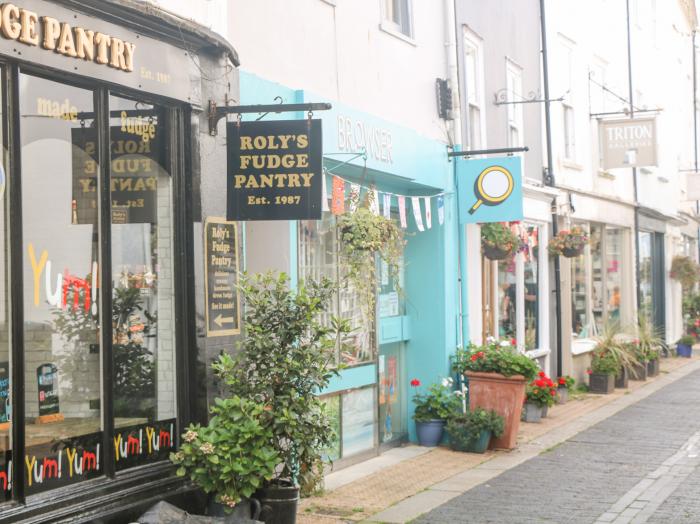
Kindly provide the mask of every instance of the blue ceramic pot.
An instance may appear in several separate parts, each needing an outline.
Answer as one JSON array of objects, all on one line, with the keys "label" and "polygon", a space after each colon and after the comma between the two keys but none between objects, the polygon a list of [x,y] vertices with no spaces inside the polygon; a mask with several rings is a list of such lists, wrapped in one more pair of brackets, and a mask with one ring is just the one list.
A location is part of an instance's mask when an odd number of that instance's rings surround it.
[{"label": "blue ceramic pot", "polygon": [[677,344],[677,354],[680,358],[681,357],[691,358],[692,354],[692,346],[683,344]]},{"label": "blue ceramic pot", "polygon": [[472,441],[468,449],[469,452],[478,453],[484,453],[488,448],[491,437],[491,431],[486,430],[482,430],[478,439]]},{"label": "blue ceramic pot", "polygon": [[444,420],[435,419],[425,422],[416,422],[416,430],[419,443],[421,446],[430,447],[436,447],[442,439],[445,424]]}]

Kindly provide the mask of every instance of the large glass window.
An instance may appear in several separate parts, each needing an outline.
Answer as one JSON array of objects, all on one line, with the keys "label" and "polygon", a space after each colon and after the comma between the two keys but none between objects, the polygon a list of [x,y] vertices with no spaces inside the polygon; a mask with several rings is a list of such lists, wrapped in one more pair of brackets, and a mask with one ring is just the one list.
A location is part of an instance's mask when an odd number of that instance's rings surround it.
[{"label": "large glass window", "polygon": [[654,296],[652,256],[653,238],[653,233],[643,231],[639,233],[639,270],[640,314],[650,323],[654,323]]},{"label": "large glass window", "polygon": [[538,348],[540,344],[539,335],[539,318],[540,298],[539,287],[540,283],[539,272],[539,259],[540,254],[539,237],[540,228],[536,226],[527,226],[525,230],[527,242],[526,243],[526,248],[523,254],[524,262],[524,349],[529,350]]},{"label": "large glass window", "polygon": [[591,295],[590,265],[590,258],[585,251],[580,255],[570,259],[571,263],[571,281],[572,289],[571,293],[572,307],[571,311],[572,315],[572,331],[574,338],[586,338],[593,335],[591,303],[589,299]]},{"label": "large glass window", "polygon": [[623,231],[621,228],[605,227],[605,259],[606,281],[606,315],[609,320],[615,322],[620,322],[623,317],[622,312],[622,275],[621,270],[623,263]]},{"label": "large glass window", "polygon": [[20,90],[24,281],[24,327],[26,484],[29,493],[99,475],[104,458],[101,442],[102,419],[101,398],[101,350],[98,334],[98,298],[97,289],[99,232],[95,213],[83,198],[94,193],[94,188],[84,187],[83,169],[96,169],[91,146],[80,137],[95,131],[93,92],[28,75],[20,75]]},{"label": "large glass window", "polygon": [[[6,179],[3,156],[0,160],[0,246],[2,250],[0,254],[0,501],[7,499],[11,496],[11,433],[12,415],[10,389],[10,347],[9,343],[8,272],[7,256],[8,250],[6,203],[7,194],[5,190]],[[0,144],[2,141],[2,126],[0,126]],[[0,118],[5,116],[0,108]]]},{"label": "large glass window", "polygon": [[498,336],[508,338],[516,338],[517,334],[517,321],[516,317],[517,297],[517,285],[515,257],[510,257],[507,259],[498,261],[497,265],[498,291]]},{"label": "large glass window", "polygon": [[146,460],[164,459],[174,443],[172,431],[175,420],[174,290],[172,264],[173,243],[171,181],[166,158],[167,126],[165,111],[147,103],[111,96],[110,103],[112,233],[112,310],[114,383],[114,412],[117,440],[126,441],[148,427],[157,435],[155,442],[158,452],[136,458],[125,446],[117,450],[117,469],[139,464]]}]

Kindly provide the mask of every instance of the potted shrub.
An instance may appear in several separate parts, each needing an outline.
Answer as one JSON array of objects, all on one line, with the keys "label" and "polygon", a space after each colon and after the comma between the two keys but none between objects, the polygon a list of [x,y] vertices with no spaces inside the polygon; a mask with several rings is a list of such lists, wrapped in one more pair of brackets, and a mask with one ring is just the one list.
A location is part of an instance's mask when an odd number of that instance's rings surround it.
[{"label": "potted shrub", "polygon": [[689,290],[698,282],[698,278],[700,274],[700,267],[691,257],[678,255],[673,257],[669,276],[681,283],[683,290]]},{"label": "potted shrub", "polygon": [[681,357],[692,358],[692,347],[694,343],[694,338],[689,335],[684,335],[678,340],[676,350],[677,352],[677,356]]},{"label": "potted shrub", "polygon": [[519,353],[513,341],[504,340],[500,342],[489,337],[485,345],[477,346],[471,342],[467,348],[458,348],[453,359],[453,370],[465,376],[468,380],[470,409],[479,407],[495,411],[504,418],[504,432],[502,436],[492,440],[491,447],[511,449],[515,447],[527,382],[535,378],[539,369],[536,363],[524,354]]},{"label": "potted shrub", "polygon": [[520,241],[518,237],[512,230],[508,223],[501,223],[496,222],[481,224],[481,236],[482,252],[485,257],[491,260],[502,260],[510,257],[514,255],[519,247]]},{"label": "potted shrub", "polygon": [[637,339],[639,347],[647,355],[648,375],[655,376],[659,374],[660,368],[659,360],[664,343],[663,339],[659,331],[652,322],[647,321],[645,318],[640,316],[637,333]]},{"label": "potted shrub", "polygon": [[572,258],[580,255],[589,241],[588,233],[582,227],[576,226],[569,230],[561,230],[549,241],[548,248],[550,254],[554,256],[563,256],[568,258]]},{"label": "potted shrub", "polygon": [[214,368],[223,385],[232,395],[254,400],[264,406],[260,424],[272,434],[267,444],[277,453],[274,475],[261,484],[253,496],[260,501],[262,508],[260,520],[283,524],[295,522],[300,485],[308,492],[321,478],[325,452],[333,443],[334,432],[323,402],[316,396],[338,372],[334,367],[334,354],[348,330],[347,322],[332,318],[330,322],[323,323],[321,317],[327,310],[334,292],[333,284],[329,280],[301,282],[295,291],[290,290],[288,276],[269,274],[241,278],[240,289],[245,300],[244,333],[239,343],[239,353],[234,357],[223,353],[215,363]]},{"label": "potted shrub", "polygon": [[458,413],[451,416],[447,423],[446,428],[449,437],[451,450],[478,453],[484,453],[488,447],[491,437],[500,437],[504,429],[504,418],[492,410],[488,411],[478,407],[465,413]]},{"label": "potted shrub", "polygon": [[546,416],[546,409],[554,403],[557,388],[551,379],[542,371],[540,371],[537,378],[527,385],[524,409],[524,422],[539,422],[540,418]]},{"label": "potted shrub", "polygon": [[210,497],[207,514],[213,516],[222,516],[233,511],[237,505],[242,511],[238,516],[250,518],[256,513],[240,501],[248,499],[267,481],[272,479],[279,460],[277,450],[271,444],[273,436],[271,428],[264,422],[264,405],[236,396],[223,399],[217,398],[211,412],[213,416],[207,425],[191,424],[182,436],[180,450],[169,457],[177,466],[177,476],[187,476]]},{"label": "potted shrub", "polygon": [[[459,392],[452,391],[452,379],[448,378],[439,384],[433,384],[428,388],[428,392],[424,394],[416,392],[413,397],[415,408],[413,418],[416,424],[416,432],[420,446],[436,447],[442,439],[444,428],[447,420],[461,409],[461,401],[459,397]],[[418,379],[412,379],[411,387],[418,388],[421,384]]]},{"label": "potted shrub", "polygon": [[630,342],[625,345],[634,356],[637,362],[631,367],[631,375],[634,380],[646,381],[648,374],[648,363],[650,360],[652,355],[650,350],[644,346],[640,345],[638,338]]},{"label": "potted shrub", "polygon": [[620,366],[614,382],[614,388],[625,389],[629,387],[629,375],[628,368],[624,366]]},{"label": "potted shrub", "polygon": [[604,351],[595,352],[591,363],[589,389],[590,393],[609,394],[614,390],[615,377],[620,369],[620,365],[618,361],[612,353]]},{"label": "potted shrub", "polygon": [[558,377],[557,382],[558,386],[557,391],[557,402],[560,404],[564,404],[568,402],[569,396],[569,392],[572,391],[575,386],[575,379],[568,375]]}]

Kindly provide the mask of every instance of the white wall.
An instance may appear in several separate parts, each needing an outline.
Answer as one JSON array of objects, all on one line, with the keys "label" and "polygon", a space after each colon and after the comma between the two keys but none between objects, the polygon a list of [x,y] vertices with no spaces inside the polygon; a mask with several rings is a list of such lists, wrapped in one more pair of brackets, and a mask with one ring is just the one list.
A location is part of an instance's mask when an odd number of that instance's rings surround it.
[{"label": "white wall", "polygon": [[149,1],[165,10],[196,22],[217,32],[222,35],[227,35],[227,13],[229,0],[149,0]]}]

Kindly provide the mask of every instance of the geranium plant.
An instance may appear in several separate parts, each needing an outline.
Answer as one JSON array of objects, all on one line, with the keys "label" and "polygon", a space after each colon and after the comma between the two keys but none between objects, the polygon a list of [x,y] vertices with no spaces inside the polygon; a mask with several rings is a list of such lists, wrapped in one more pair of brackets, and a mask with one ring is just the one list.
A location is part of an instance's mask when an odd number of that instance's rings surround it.
[{"label": "geranium plant", "polygon": [[452,359],[452,369],[462,375],[465,371],[499,373],[505,376],[522,375],[530,382],[537,374],[539,369],[535,361],[518,351],[514,339],[498,341],[490,337],[484,345],[478,346],[472,343],[466,348],[458,348]]},{"label": "geranium plant", "polygon": [[495,222],[493,223],[486,223],[481,225],[481,233],[482,251],[487,258],[496,259],[503,259],[515,254],[520,246],[520,239],[511,229],[510,224],[506,223]]},{"label": "geranium plant", "polygon": [[549,241],[548,248],[549,253],[555,256],[562,255],[568,257],[576,256],[580,254],[585,246],[589,241],[588,233],[582,227],[576,226],[568,230],[561,230]]},{"label": "geranium plant", "polygon": [[547,376],[545,372],[540,371],[537,378],[529,383],[526,389],[526,400],[540,406],[550,406],[554,404],[557,391],[557,388],[553,381]]},{"label": "geranium plant", "polygon": [[594,353],[591,363],[591,369],[592,373],[601,374],[608,374],[617,375],[619,372],[621,367],[619,362],[611,352],[598,351]]},{"label": "geranium plant", "polygon": [[206,426],[190,425],[182,436],[182,443],[179,451],[170,455],[171,460],[177,465],[177,476],[187,476],[206,493],[215,494],[215,500],[229,510],[244,498],[248,498],[267,481],[272,478],[280,458],[278,452],[272,444],[273,438],[272,429],[265,422],[265,406],[250,400],[235,396],[225,399],[217,399],[211,410],[213,416]]},{"label": "geranium plant", "polygon": [[574,388],[575,384],[575,379],[568,375],[564,375],[566,376],[562,376],[557,379],[557,386],[560,388],[566,388],[570,390]]},{"label": "geranium plant", "polygon": [[411,380],[411,386],[415,388],[416,392],[413,397],[415,408],[413,417],[416,422],[426,422],[434,420],[447,420],[455,414],[461,409],[461,405],[460,391],[452,391],[452,379],[448,378],[439,383],[430,385],[426,393],[421,393],[417,390],[422,385],[418,379]]}]

